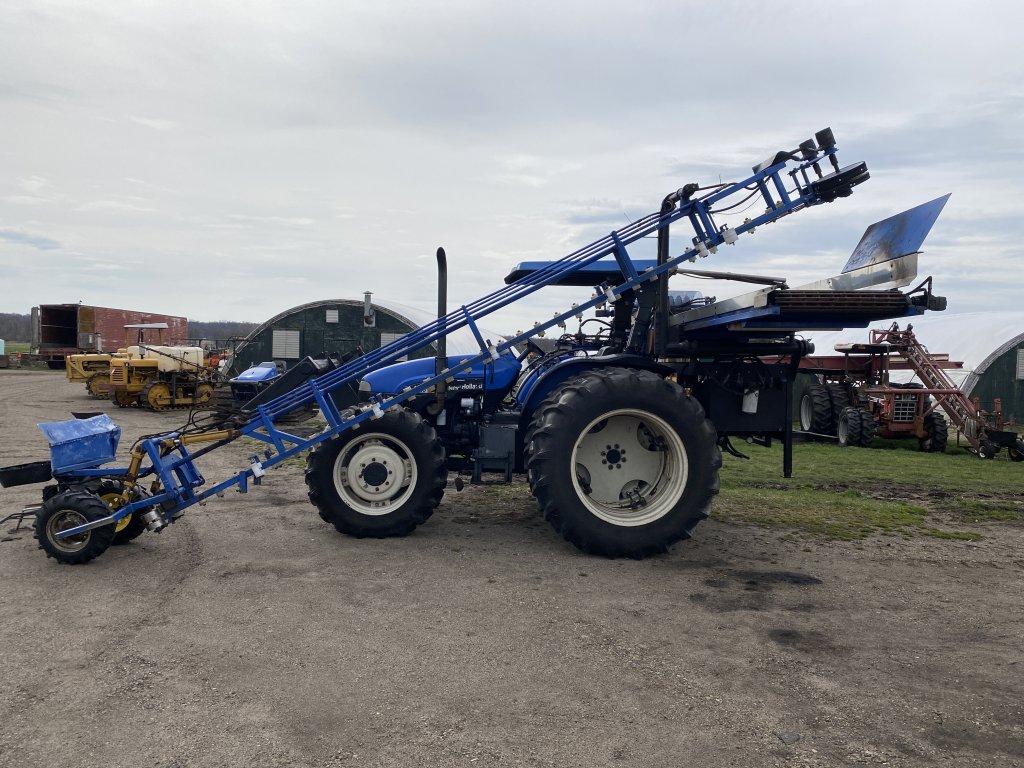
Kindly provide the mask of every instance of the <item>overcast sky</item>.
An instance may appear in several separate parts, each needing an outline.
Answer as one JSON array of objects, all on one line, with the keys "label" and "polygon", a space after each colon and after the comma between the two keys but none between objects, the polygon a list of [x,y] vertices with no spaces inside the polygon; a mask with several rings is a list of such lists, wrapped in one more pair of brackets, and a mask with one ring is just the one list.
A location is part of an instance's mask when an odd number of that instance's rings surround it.
[{"label": "overcast sky", "polygon": [[[382,298],[433,307],[435,246],[448,249],[453,303],[491,291],[516,261],[559,256],[657,207],[663,195],[687,182],[742,178],[753,164],[831,124],[844,162],[866,159],[873,177],[852,198],[797,214],[719,253],[705,266],[783,274],[796,283],[837,273],[867,224],[947,192],[954,193],[925,247],[920,270],[933,274],[952,311],[1020,308],[1024,199],[1024,62],[1019,41],[1024,15],[1020,2],[686,2],[658,3],[302,2],[100,3],[1,0],[0,7],[0,311],[28,311],[33,304],[74,301],[187,315],[197,320],[261,320],[300,302],[374,292]],[[556,289],[488,325],[510,331],[572,303],[580,290]],[[718,284],[707,291],[727,296],[736,289]]]}]

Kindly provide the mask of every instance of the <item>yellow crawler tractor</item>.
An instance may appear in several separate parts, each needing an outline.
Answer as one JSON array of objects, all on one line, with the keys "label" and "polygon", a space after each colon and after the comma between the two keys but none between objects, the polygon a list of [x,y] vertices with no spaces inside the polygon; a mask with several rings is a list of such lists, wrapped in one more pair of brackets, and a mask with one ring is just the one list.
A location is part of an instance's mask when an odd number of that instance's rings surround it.
[{"label": "yellow crawler tractor", "polygon": [[69,382],[84,382],[87,392],[93,397],[99,399],[112,399],[110,380],[111,359],[128,357],[127,347],[131,342],[131,336],[137,333],[137,344],[145,343],[148,331],[150,344],[154,342],[153,335],[156,334],[155,343],[162,343],[164,331],[168,328],[167,323],[125,324],[125,346],[112,353],[95,352],[74,354],[66,356],[65,361],[66,376]]},{"label": "yellow crawler tractor", "polygon": [[86,389],[91,396],[100,399],[108,399],[110,395],[109,375],[110,369],[110,359],[120,353],[90,353],[74,354],[66,356],[65,361],[66,377],[69,382],[84,382]]},{"label": "yellow crawler tractor", "polygon": [[213,399],[215,369],[209,365],[200,347],[182,347],[135,345],[128,348],[126,357],[111,359],[110,364],[110,399],[121,408],[137,405],[157,411],[209,403]]}]

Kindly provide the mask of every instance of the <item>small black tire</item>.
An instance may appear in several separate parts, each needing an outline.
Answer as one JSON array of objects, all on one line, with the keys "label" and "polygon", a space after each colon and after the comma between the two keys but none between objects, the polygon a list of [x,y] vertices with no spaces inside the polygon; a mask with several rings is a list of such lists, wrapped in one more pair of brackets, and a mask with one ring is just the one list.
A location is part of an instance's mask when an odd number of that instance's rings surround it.
[{"label": "small black tire", "polygon": [[923,424],[926,434],[925,438],[919,440],[920,451],[941,453],[945,452],[948,442],[948,423],[942,414],[937,411],[933,410],[924,417]]},{"label": "small black tire", "polygon": [[[722,462],[716,431],[696,399],[687,395],[682,388],[651,371],[623,368],[607,368],[590,372],[556,388],[536,411],[530,431],[528,470],[531,486],[544,517],[561,536],[585,552],[604,556],[640,558],[665,552],[676,541],[689,538],[695,526],[709,515],[711,503],[719,488],[718,471]],[[577,450],[585,439],[615,425],[609,417],[636,418],[639,426],[633,431],[648,443],[645,450],[663,454],[661,473],[654,484],[627,480],[622,489],[633,484],[638,506],[620,506],[628,502],[620,493],[615,501],[595,500],[596,479],[581,465]],[[609,441],[613,446],[593,469],[622,469],[615,461],[636,447]],[[643,520],[643,510],[651,504],[651,520]],[[655,497],[659,489],[667,502]]]},{"label": "small black tire", "polygon": [[837,433],[838,443],[840,447],[845,447],[856,446],[861,445],[862,413],[859,409],[851,407],[846,407],[839,414],[837,425]]},{"label": "small black tire", "polygon": [[[391,409],[380,419],[368,422],[335,438],[322,443],[308,455],[305,476],[309,498],[323,520],[331,524],[341,533],[359,538],[380,538],[406,536],[431,516],[442,499],[447,480],[445,451],[432,426],[418,414],[407,409]],[[370,472],[382,472],[382,483],[373,490],[387,493],[395,473],[410,479],[396,488],[399,497],[363,499],[352,485],[364,480],[372,486],[376,478],[368,476]],[[359,472],[350,466],[362,450],[367,452],[367,465]],[[402,461],[402,470],[393,464],[395,455]]]},{"label": "small black tire", "polygon": [[801,397],[799,412],[800,426],[802,431],[818,434],[827,435],[835,434],[835,425],[832,415],[832,401],[828,389],[819,383],[806,386]]},{"label": "small black tire", "polygon": [[110,546],[115,532],[114,525],[105,525],[85,532],[70,539],[57,539],[55,534],[81,524],[101,519],[110,515],[110,510],[106,503],[93,493],[80,490],[68,490],[50,497],[36,514],[34,534],[40,548],[49,556],[63,564],[82,564],[99,556]]},{"label": "small black tire", "polygon": [[998,452],[998,446],[986,439],[983,439],[980,443],[977,454],[981,459],[993,460]]}]

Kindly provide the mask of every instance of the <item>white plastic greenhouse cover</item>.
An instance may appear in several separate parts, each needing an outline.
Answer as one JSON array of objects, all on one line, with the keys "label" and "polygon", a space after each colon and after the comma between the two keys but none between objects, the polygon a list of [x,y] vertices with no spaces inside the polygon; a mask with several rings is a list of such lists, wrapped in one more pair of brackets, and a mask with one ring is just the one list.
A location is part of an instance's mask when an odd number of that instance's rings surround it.
[{"label": "white plastic greenhouse cover", "polygon": [[[946,369],[951,378],[969,395],[982,374],[998,357],[1024,340],[1024,312],[963,313],[929,312],[916,318],[905,318],[897,321],[902,329],[911,324],[918,340],[934,353],[947,353],[951,361],[963,363],[963,369]],[[835,355],[834,346],[841,343],[862,343],[869,342],[869,328],[884,329],[891,326],[893,321],[884,321],[872,324],[868,329],[851,329],[823,332],[805,332],[801,334],[815,343],[815,355]],[[913,371],[893,371],[890,379],[897,382],[909,382],[917,379]]]}]

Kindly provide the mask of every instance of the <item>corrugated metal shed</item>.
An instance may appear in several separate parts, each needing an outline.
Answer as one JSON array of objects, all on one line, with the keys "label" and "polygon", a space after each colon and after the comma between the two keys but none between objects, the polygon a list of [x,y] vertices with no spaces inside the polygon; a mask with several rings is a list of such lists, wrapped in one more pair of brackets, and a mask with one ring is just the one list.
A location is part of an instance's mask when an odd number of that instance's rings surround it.
[{"label": "corrugated metal shed", "polygon": [[[257,327],[236,348],[230,369],[237,373],[256,363],[278,359],[290,364],[307,355],[318,356],[325,352],[338,353],[360,346],[367,351],[375,349],[437,318],[431,311],[395,302],[375,300],[373,304],[377,317],[374,327],[363,326],[363,299],[329,299],[310,302],[281,312]],[[461,329],[448,337],[447,352],[451,355],[479,352],[479,348],[469,329]],[[423,350],[413,356],[422,357],[433,354],[432,348]],[[486,336],[496,341],[499,336],[483,331]]]}]

